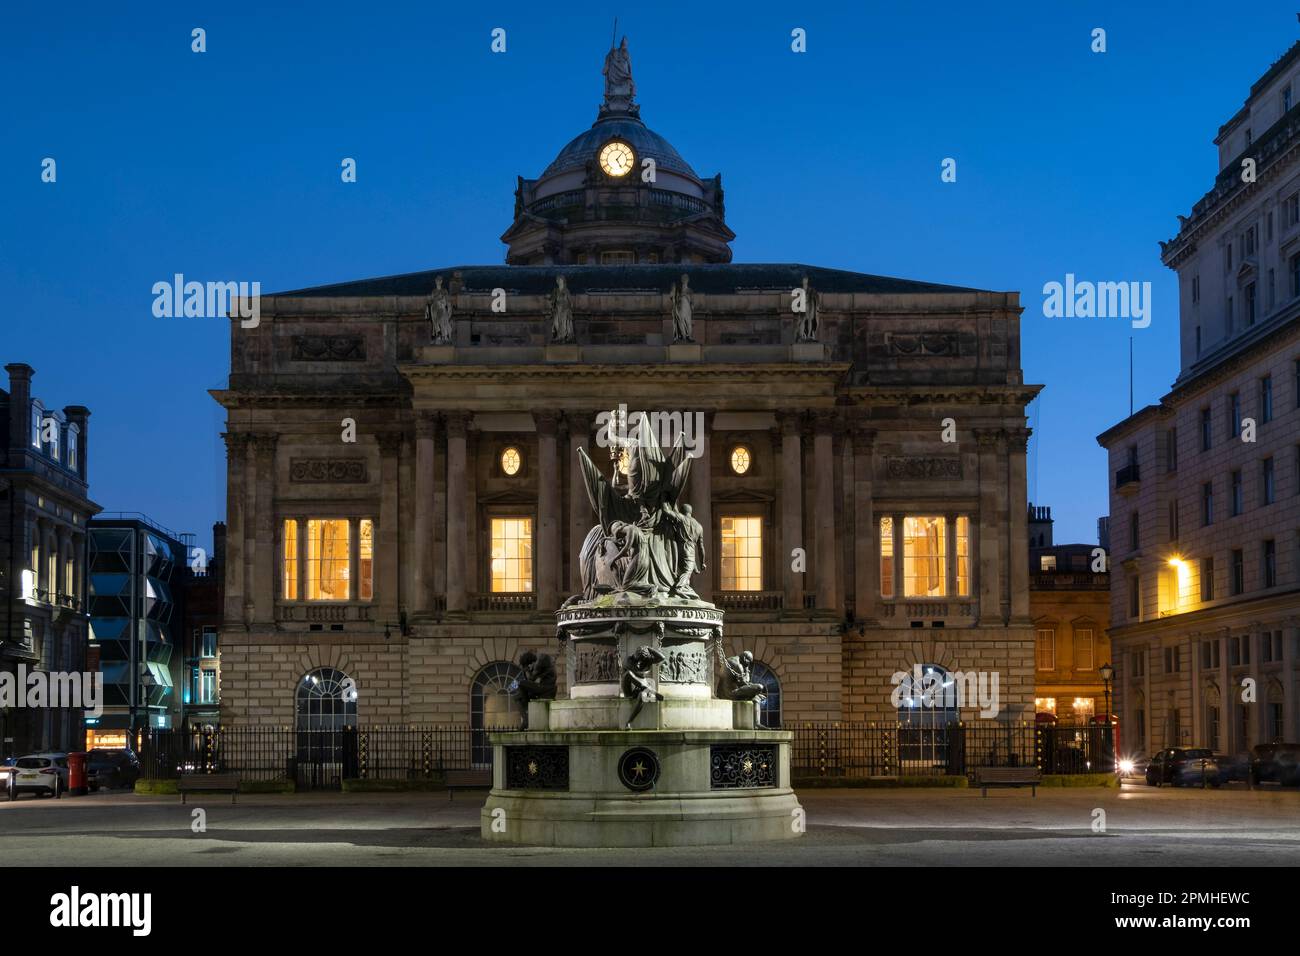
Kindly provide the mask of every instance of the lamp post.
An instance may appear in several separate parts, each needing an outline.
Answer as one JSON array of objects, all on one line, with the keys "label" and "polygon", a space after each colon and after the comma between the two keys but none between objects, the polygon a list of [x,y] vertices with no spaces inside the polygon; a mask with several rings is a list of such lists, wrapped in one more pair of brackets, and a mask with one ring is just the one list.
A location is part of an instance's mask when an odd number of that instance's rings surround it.
[{"label": "lamp post", "polygon": [[1109,756],[1109,762],[1113,771],[1114,767],[1113,740],[1113,723],[1110,704],[1110,684],[1114,674],[1114,669],[1109,662],[1102,665],[1099,669],[1099,673],[1103,681],[1105,697],[1105,729],[1103,761]]}]

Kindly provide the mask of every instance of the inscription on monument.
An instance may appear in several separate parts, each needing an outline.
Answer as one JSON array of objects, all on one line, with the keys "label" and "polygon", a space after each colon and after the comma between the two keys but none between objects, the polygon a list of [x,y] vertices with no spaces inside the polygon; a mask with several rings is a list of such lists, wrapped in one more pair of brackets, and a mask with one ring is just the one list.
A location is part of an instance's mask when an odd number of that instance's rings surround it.
[{"label": "inscription on monument", "polygon": [[294,482],[307,483],[365,483],[369,480],[365,459],[292,459],[290,465],[290,480]]},{"label": "inscription on monument", "polygon": [[886,462],[886,474],[889,479],[911,479],[956,480],[962,478],[961,458],[919,457],[887,457]]}]

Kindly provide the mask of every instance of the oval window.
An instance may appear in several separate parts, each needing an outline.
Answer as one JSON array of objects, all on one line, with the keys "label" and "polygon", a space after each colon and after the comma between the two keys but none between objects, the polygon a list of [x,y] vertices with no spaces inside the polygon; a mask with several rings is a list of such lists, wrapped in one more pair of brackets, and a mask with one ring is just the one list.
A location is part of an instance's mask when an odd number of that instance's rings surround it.
[{"label": "oval window", "polygon": [[752,459],[750,451],[746,446],[738,445],[733,448],[730,458],[730,462],[733,472],[738,475],[743,475],[750,469]]},{"label": "oval window", "polygon": [[522,457],[518,448],[512,446],[503,450],[501,454],[500,461],[501,468],[504,473],[509,476],[513,476],[519,473],[522,465]]}]

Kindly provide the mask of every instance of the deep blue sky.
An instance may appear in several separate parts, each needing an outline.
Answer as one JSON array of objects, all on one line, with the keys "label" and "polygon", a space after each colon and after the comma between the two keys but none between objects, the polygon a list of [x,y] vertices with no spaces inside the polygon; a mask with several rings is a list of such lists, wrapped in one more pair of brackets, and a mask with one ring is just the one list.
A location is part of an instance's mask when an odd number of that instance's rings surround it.
[{"label": "deep blue sky", "polygon": [[[0,285],[4,303],[1,359],[34,365],[36,394],[51,404],[90,406],[92,496],[108,510],[138,510],[209,543],[211,522],[224,515],[223,414],[205,390],[223,385],[229,367],[226,322],[152,317],[150,286],[179,272],[198,280],[260,279],[265,292],[464,263],[501,263],[516,174],[535,176],[594,116],[614,14],[629,39],[642,116],[703,175],[723,172],[736,261],[788,261],[1022,293],[1025,380],[1048,385],[1037,406],[1030,499],[1053,506],[1059,541],[1094,541],[1096,517],[1107,511],[1105,460],[1094,436],[1128,414],[1128,335],[1136,336],[1136,406],[1158,399],[1177,375],[1175,277],[1158,262],[1158,245],[1213,181],[1216,129],[1241,106],[1250,85],[1300,34],[1293,3],[1255,3],[1237,13],[1208,2],[863,3],[849,10],[795,3],[662,4],[584,16],[573,5],[374,3],[9,4],[0,16]],[[1153,282],[1154,323],[1142,332],[1119,320],[1043,319],[1041,287],[1070,273],[1096,280]],[[340,183],[341,158],[358,159],[358,183]],[[958,183],[939,182],[942,158],[958,159]],[[190,52],[192,27],[207,28],[208,53]],[[808,30],[808,53],[790,52],[791,28]],[[40,182],[41,159],[58,160],[58,184]],[[1090,53],[1090,30],[1107,29],[1108,53]],[[508,53],[492,55],[489,32],[506,28]]]}]

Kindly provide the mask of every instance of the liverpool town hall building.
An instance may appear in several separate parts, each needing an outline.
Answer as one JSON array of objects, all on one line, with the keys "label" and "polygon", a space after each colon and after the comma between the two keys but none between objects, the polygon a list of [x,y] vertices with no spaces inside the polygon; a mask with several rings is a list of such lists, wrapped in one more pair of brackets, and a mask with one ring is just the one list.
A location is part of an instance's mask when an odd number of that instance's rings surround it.
[{"label": "liverpool town hall building", "polygon": [[[998,675],[999,720],[1033,721],[1034,633],[1029,610],[1025,407],[1039,389],[1021,380],[1018,295],[789,264],[734,264],[720,176],[704,178],[639,116],[625,47],[607,57],[606,96],[594,123],[570,141],[536,179],[518,179],[505,265],[457,266],[263,296],[259,323],[232,319],[229,387],[212,393],[227,411],[228,533],[222,650],[221,724],[289,727],[514,723],[506,690],[524,650],[560,654],[553,612],[580,587],[579,551],[593,520],[577,449],[616,469],[623,452],[608,441],[611,411],[660,413],[695,455],[686,495],[703,530],[706,570],[695,578],[696,591],[725,610],[728,652],[753,651],[756,677],[769,686],[764,722],[895,721],[896,673],[921,668]],[[978,720],[979,703],[938,697],[912,702],[928,721]]]}]

